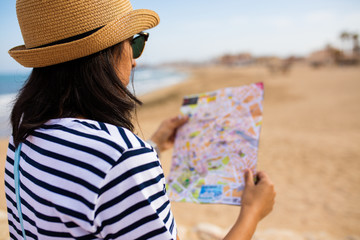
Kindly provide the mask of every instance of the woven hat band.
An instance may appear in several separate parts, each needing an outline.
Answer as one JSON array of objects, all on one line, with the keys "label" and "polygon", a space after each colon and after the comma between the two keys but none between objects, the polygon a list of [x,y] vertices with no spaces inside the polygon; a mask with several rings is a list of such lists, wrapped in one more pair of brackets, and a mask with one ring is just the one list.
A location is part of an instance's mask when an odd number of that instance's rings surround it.
[{"label": "woven hat band", "polygon": [[26,48],[34,48],[52,43],[88,32],[103,26],[107,24],[120,16],[132,11],[132,7],[130,1],[126,0],[17,0],[16,6],[18,19]]}]

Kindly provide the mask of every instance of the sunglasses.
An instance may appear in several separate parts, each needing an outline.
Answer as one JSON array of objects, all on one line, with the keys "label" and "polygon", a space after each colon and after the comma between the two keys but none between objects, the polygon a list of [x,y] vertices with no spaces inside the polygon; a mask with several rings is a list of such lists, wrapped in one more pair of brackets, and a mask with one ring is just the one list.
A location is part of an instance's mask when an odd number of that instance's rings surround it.
[{"label": "sunglasses", "polygon": [[149,37],[149,33],[143,32],[141,32],[137,35],[139,36],[134,37],[131,41],[131,45],[133,53],[133,59],[136,59],[140,57],[143,51],[145,46],[145,42],[147,41]]}]

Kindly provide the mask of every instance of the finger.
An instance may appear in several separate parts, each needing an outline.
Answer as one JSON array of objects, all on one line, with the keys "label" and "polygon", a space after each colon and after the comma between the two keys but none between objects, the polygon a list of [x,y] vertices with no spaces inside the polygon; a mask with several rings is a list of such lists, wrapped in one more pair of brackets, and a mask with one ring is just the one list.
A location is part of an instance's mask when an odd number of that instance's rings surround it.
[{"label": "finger", "polygon": [[171,122],[177,121],[179,117],[177,114],[176,116],[174,116],[170,118]]},{"label": "finger", "polygon": [[264,181],[269,179],[268,175],[264,172],[262,171],[258,171],[256,175],[256,176],[259,182],[260,181]]},{"label": "finger", "polygon": [[274,187],[274,185],[269,176],[264,172],[260,172],[257,174],[258,182],[259,183],[264,184]]},{"label": "finger", "polygon": [[181,126],[187,122],[188,120],[188,116],[180,115],[176,117],[177,118],[172,119],[172,121],[174,128],[177,128]]},{"label": "finger", "polygon": [[185,115],[180,114],[175,116],[174,116],[169,119],[173,122],[175,122],[180,120],[180,119],[185,117]]},{"label": "finger", "polygon": [[245,169],[245,186],[253,186],[254,184],[253,175],[250,169]]},{"label": "finger", "polygon": [[189,117],[188,115],[179,115],[178,118],[177,118],[180,123],[184,123],[188,121]]}]

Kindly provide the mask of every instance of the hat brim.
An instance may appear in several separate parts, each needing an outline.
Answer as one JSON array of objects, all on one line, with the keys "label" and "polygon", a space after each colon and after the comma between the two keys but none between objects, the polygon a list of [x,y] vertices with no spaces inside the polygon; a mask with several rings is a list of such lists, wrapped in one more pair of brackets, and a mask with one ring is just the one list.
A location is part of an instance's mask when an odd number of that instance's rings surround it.
[{"label": "hat brim", "polygon": [[84,38],[70,42],[39,48],[28,49],[23,45],[15,47],[9,50],[9,54],[19,63],[25,67],[43,67],[65,62],[87,56],[112,46],[131,37],[132,36],[142,31],[155,27],[159,22],[159,16],[153,11],[145,9],[137,9],[129,12],[112,21],[94,33]]}]

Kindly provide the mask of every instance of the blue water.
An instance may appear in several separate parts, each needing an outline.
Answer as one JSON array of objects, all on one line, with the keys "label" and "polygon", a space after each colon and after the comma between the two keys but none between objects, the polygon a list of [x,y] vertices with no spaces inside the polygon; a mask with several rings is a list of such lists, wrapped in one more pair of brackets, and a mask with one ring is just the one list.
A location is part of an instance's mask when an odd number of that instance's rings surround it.
[{"label": "blue water", "polygon": [[2,95],[12,93],[16,93],[21,87],[27,78],[29,74],[23,73],[21,74],[0,74],[0,95]]},{"label": "blue water", "polygon": [[[178,83],[185,79],[188,76],[184,73],[182,73],[173,69],[165,68],[140,68],[135,70],[134,75],[134,84],[135,92],[136,96],[140,96],[146,93],[152,92],[159,89]],[[133,91],[132,87],[130,82],[129,89]]]},{"label": "blue water", "polygon": [[[185,79],[187,75],[183,73],[176,71],[172,69],[160,68],[137,68],[134,73],[134,84],[135,92],[136,96],[140,96],[146,93],[154,91],[161,88],[175,84]],[[24,73],[4,74],[0,74],[0,137],[6,137],[10,135],[11,131],[9,120],[9,118],[13,103],[17,93],[19,91],[26,80],[29,74]],[[131,82],[128,88],[134,93]]]}]

